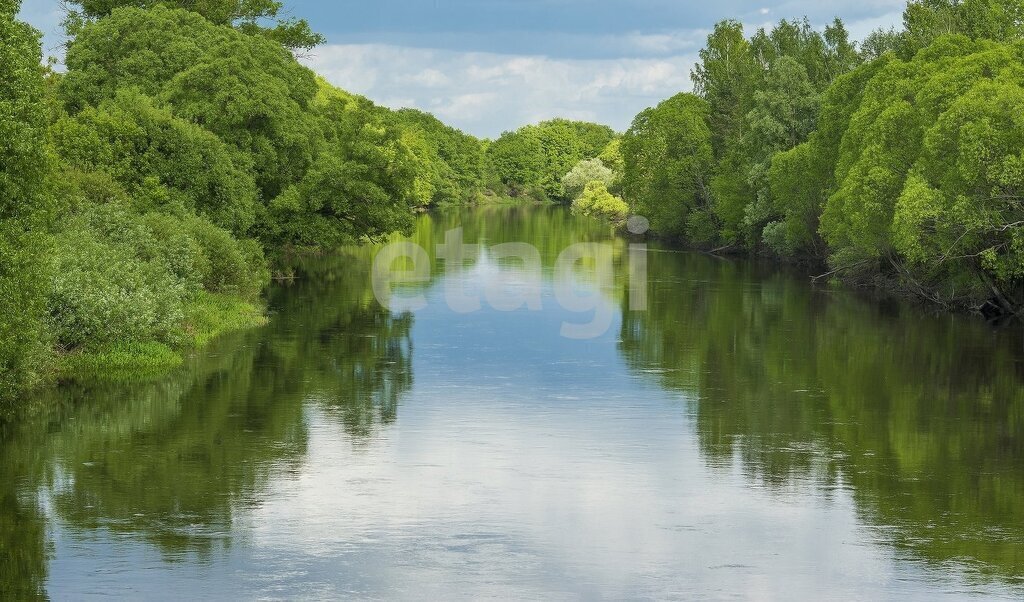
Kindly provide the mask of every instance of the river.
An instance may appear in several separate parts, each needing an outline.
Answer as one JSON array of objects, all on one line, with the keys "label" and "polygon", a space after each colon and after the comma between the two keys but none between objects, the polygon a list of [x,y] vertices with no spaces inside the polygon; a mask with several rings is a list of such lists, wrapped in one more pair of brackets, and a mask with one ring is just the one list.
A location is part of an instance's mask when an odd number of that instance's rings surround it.
[{"label": "river", "polygon": [[[269,292],[270,325],[221,338],[176,372],[154,382],[71,382],[33,401],[34,413],[0,431],[0,594],[82,600],[101,595],[155,599],[286,598],[439,599],[944,599],[1024,597],[1024,335],[1019,328],[995,328],[969,317],[927,314],[918,308],[810,284],[805,275],[745,260],[720,259],[619,238],[606,225],[551,207],[498,207],[423,215],[411,240],[427,256],[429,277],[387,284],[384,308],[371,285],[376,246],[299,261],[294,281],[275,284]],[[495,250],[509,241],[536,248],[539,272]],[[458,262],[436,248],[456,228],[473,248]],[[559,260],[577,242],[593,243],[594,257],[576,262]],[[496,305],[518,295],[531,304],[514,311]]]}]

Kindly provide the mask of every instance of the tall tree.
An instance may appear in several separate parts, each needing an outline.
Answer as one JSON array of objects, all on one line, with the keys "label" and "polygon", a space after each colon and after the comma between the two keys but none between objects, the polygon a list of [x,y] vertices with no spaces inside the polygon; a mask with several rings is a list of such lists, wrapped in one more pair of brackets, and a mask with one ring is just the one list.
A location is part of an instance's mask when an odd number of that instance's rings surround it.
[{"label": "tall tree", "polygon": [[714,166],[710,110],[707,102],[691,94],[679,94],[638,115],[622,139],[621,150],[624,161],[623,194],[634,212],[649,219],[654,230],[670,235],[687,237],[698,243],[709,242],[715,235],[715,223],[711,211],[708,185]]},{"label": "tall tree", "polygon": [[0,402],[7,402],[38,381],[45,366],[46,338],[42,320],[46,278],[44,232],[51,207],[46,185],[50,164],[46,141],[47,119],[39,32],[16,19],[20,6],[20,0],[0,0],[0,106]]},{"label": "tall tree", "polygon": [[306,20],[280,17],[284,4],[276,0],[80,0],[76,2],[82,7],[82,16],[89,18],[107,17],[115,10],[122,7],[151,8],[158,5],[189,10],[199,14],[217,25],[232,25],[247,33],[265,36],[291,49],[310,49],[323,43],[325,38],[313,32]]},{"label": "tall tree", "polygon": [[941,36],[960,34],[975,39],[988,39],[1000,41],[1014,41],[1024,36],[1024,4],[1017,0],[910,0],[903,16],[904,28],[902,50],[905,58],[911,58],[914,53],[930,44]]}]

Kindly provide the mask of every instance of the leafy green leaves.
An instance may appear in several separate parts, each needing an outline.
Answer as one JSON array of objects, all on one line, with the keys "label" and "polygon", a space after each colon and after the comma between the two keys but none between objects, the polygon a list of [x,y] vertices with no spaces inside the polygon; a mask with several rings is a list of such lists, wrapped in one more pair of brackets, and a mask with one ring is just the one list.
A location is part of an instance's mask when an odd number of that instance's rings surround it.
[{"label": "leafy green leaves", "polygon": [[255,223],[258,194],[249,163],[244,155],[234,152],[215,135],[154,105],[153,100],[132,90],[122,90],[112,99],[102,102],[98,108],[89,107],[74,117],[64,117],[53,126],[51,134],[58,151],[68,165],[80,171],[104,171],[124,187],[140,210],[160,210],[172,212],[197,212],[208,217],[212,222],[237,234],[247,233]]},{"label": "leafy green leaves", "polygon": [[[711,200],[708,187],[714,168],[710,110],[707,102],[691,94],[679,94],[638,115],[622,139],[621,149],[624,160],[623,193],[635,213],[648,219],[655,230],[671,236],[688,236],[687,224],[692,212],[709,212]],[[702,239],[707,234],[705,228],[700,228]]]},{"label": "leafy green leaves", "polygon": [[610,193],[603,182],[593,181],[586,185],[579,197],[573,202],[572,207],[573,212],[588,216],[599,217],[620,223],[625,220],[629,213],[629,207],[622,199]]},{"label": "leafy green leaves", "polygon": [[122,7],[151,8],[158,6],[185,9],[195,12],[217,25],[235,25],[239,30],[252,35],[263,35],[289,49],[310,49],[323,43],[325,39],[312,31],[307,21],[302,19],[283,19],[279,17],[283,3],[276,0],[203,0],[198,2],[194,0],[79,0],[75,3],[80,5],[85,16],[94,18],[107,16],[117,9]]},{"label": "leafy green leaves", "polygon": [[38,32],[15,19],[21,3],[13,0],[0,0],[0,164],[0,403],[14,399],[22,390],[38,381],[45,366],[46,334],[43,327],[43,305],[47,267],[43,261],[46,251],[45,227],[51,215],[52,201],[46,182],[51,163],[46,147],[46,106],[44,102],[43,69],[40,64],[41,51]]},{"label": "leafy green leaves", "polygon": [[487,159],[489,168],[501,185],[513,196],[531,194],[543,199],[570,200],[562,187],[561,180],[579,161],[597,157],[614,138],[614,133],[609,127],[583,122],[556,119],[524,127],[514,132],[506,132],[487,149]]}]

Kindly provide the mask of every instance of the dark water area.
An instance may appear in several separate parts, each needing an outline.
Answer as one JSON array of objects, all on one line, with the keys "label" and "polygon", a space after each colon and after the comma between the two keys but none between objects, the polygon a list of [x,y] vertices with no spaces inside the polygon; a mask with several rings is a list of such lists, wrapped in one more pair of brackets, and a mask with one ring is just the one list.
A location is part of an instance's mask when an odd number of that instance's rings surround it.
[{"label": "dark water area", "polygon": [[[225,336],[164,379],[135,383],[72,383],[32,401],[37,410],[0,431],[0,598],[87,599],[104,595],[153,599],[482,599],[1022,599],[1024,589],[1024,331],[991,327],[971,317],[923,314],[916,308],[811,286],[805,276],[740,260],[721,260],[621,239],[608,226],[548,207],[482,209],[423,215],[412,238],[429,256],[430,278],[394,286],[396,297],[426,301],[408,310],[380,305],[371,284],[376,247],[361,247],[299,263],[295,282],[275,284],[269,294],[271,321],[265,328]],[[478,312],[452,309],[451,291],[530,292],[539,277],[539,306],[503,312],[483,298]],[[461,227],[466,242],[480,245],[456,265],[435,252],[449,231]],[[536,274],[492,250],[509,241],[535,247],[541,268]],[[597,243],[603,258],[557,267],[565,250],[578,243]],[[565,337],[565,326],[595,321],[607,316],[608,327],[586,338]],[[567,281],[587,310],[566,306],[557,289]]]}]

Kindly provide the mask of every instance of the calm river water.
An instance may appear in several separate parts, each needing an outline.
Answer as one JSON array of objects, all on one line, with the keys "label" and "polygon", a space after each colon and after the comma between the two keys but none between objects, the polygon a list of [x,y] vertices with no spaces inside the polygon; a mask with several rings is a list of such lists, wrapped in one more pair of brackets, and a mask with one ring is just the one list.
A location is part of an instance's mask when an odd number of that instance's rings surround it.
[{"label": "calm river water", "polygon": [[[297,281],[272,287],[268,327],[223,337],[172,376],[140,383],[72,383],[37,400],[42,410],[0,431],[0,598],[86,599],[103,595],[153,599],[294,598],[429,599],[906,599],[1021,598],[1024,593],[1024,337],[1020,329],[996,329],[972,318],[923,315],[919,309],[811,286],[805,277],[772,267],[656,248],[632,248],[607,227],[554,207],[484,209],[422,216],[413,240],[429,251],[432,275],[427,282],[397,284],[396,299],[425,295],[416,311],[387,310],[376,301],[370,279],[374,248],[359,248],[299,264]],[[454,311],[451,291],[529,293],[532,279],[521,262],[501,258],[487,249],[505,241],[535,245],[542,265],[539,307],[501,312],[484,299],[479,312]],[[603,280],[586,259],[568,271],[555,269],[561,252],[577,242],[600,242],[615,272]],[[457,226],[476,248],[458,265],[436,256],[435,247]],[[594,320],[607,315],[608,330],[592,339],[563,338],[562,327]],[[572,311],[555,293],[560,281],[593,311]]]}]

